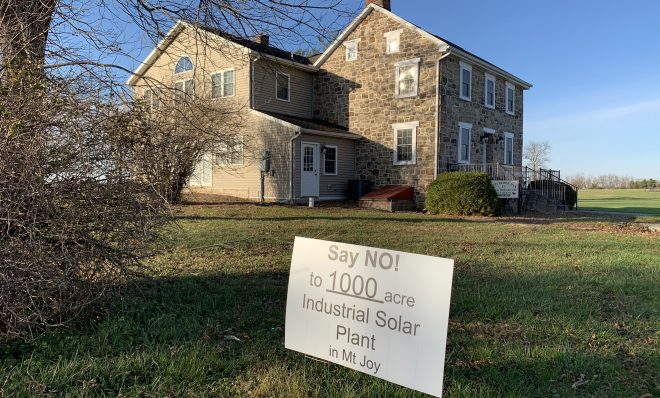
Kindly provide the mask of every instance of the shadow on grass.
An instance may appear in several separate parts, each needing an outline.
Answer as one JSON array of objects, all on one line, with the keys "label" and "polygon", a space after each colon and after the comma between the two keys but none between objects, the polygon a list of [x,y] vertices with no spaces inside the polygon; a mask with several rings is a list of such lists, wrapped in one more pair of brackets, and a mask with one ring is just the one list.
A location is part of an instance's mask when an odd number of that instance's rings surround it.
[{"label": "shadow on grass", "polygon": [[[124,294],[107,302],[105,315],[46,334],[31,342],[5,341],[0,350],[0,391],[12,396],[29,395],[27,388],[35,383],[63,395],[84,393],[87,385],[94,394],[163,395],[188,393],[201,396],[246,396],[255,383],[266,392],[262,396],[349,396],[345,384],[368,393],[359,396],[421,396],[404,389],[334,366],[321,365],[282,348],[288,275],[285,271],[241,274],[216,274],[144,280],[126,288]],[[654,337],[650,326],[658,312],[652,308],[652,294],[658,281],[644,276],[609,275],[600,279],[583,279],[572,270],[559,270],[541,275],[518,273],[492,269],[492,264],[483,263],[457,269],[452,297],[445,384],[451,396],[575,396],[579,393],[596,396],[638,396],[653,392],[649,380],[660,372],[658,361],[644,342]],[[290,377],[301,379],[303,384],[292,392],[277,384]],[[571,387],[583,374],[590,380],[578,390]],[[640,329],[621,329],[617,325],[642,321]],[[592,336],[612,333],[605,345],[593,340]],[[628,355],[629,350],[636,353],[634,359]]]}]

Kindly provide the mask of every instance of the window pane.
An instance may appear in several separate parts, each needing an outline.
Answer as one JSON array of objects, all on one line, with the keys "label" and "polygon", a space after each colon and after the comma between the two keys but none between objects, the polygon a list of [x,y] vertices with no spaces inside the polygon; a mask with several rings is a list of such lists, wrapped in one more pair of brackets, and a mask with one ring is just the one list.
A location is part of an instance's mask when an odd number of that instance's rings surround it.
[{"label": "window pane", "polygon": [[399,94],[403,95],[412,94],[416,93],[416,65],[407,65],[399,68]]},{"label": "window pane", "polygon": [[465,128],[461,128],[460,146],[459,151],[459,161],[469,161],[470,141],[470,129]]},{"label": "window pane", "polygon": [[487,105],[494,105],[495,102],[494,97],[494,91],[495,87],[494,81],[490,80],[487,80]]},{"label": "window pane", "polygon": [[187,57],[183,57],[178,60],[178,61],[175,67],[175,72],[176,74],[181,73],[192,70],[193,69],[193,65],[191,60]]},{"label": "window pane", "polygon": [[463,69],[462,72],[462,96],[466,97],[470,97],[471,87],[471,73],[468,69]]},{"label": "window pane", "polygon": [[314,152],[313,148],[309,147],[305,147],[304,149],[303,164],[303,171],[310,172],[314,171]]},{"label": "window pane", "polygon": [[289,77],[286,75],[282,74],[278,74],[277,77],[277,98],[280,99],[285,100],[289,100]]},{"label": "window pane", "polygon": [[388,45],[387,43],[389,53],[393,53],[398,52],[399,48],[399,40],[397,39],[387,39],[388,41]]},{"label": "window pane", "polygon": [[194,95],[194,81],[191,79],[185,81],[185,89],[184,87],[185,94],[190,96]]},{"label": "window pane", "polygon": [[336,165],[337,161],[336,156],[337,158],[336,148],[326,147],[326,152],[324,156],[324,172],[327,174],[336,174],[337,172]]},{"label": "window pane", "polygon": [[234,94],[234,72],[233,70],[231,71],[226,71],[223,76],[224,78],[224,87],[223,96],[233,96]]},{"label": "window pane", "polygon": [[403,129],[397,131],[397,161],[401,162],[413,161],[413,129]]},{"label": "window pane", "polygon": [[176,82],[175,85],[175,97],[176,101],[180,101],[184,96],[184,83],[182,82]]},{"label": "window pane", "polygon": [[215,74],[211,75],[212,85],[212,92],[211,94],[212,98],[218,98],[222,96],[222,76],[218,73],[219,74]]},{"label": "window pane", "polygon": [[216,157],[216,164],[221,165],[227,165],[229,160],[228,153],[228,148],[226,144],[222,143],[217,146]]}]

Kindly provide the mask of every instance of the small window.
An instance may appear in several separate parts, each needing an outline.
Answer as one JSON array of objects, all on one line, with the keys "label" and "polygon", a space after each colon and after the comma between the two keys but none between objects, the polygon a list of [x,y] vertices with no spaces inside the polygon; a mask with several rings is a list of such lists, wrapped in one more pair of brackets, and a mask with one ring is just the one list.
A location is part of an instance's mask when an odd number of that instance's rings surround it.
[{"label": "small window", "polygon": [[344,45],[346,49],[346,61],[354,61],[358,59],[358,48],[359,40],[352,40],[344,43]]},{"label": "small window", "polygon": [[193,70],[193,64],[190,58],[188,57],[181,57],[176,64],[175,69],[175,74],[178,74],[187,72]]},{"label": "small window", "polygon": [[505,164],[509,165],[513,165],[514,138],[514,134],[506,132],[505,134],[504,132],[505,140],[504,163]]},{"label": "small window", "polygon": [[230,166],[243,165],[244,149],[243,140],[243,136],[237,136],[225,143],[220,143],[217,148],[216,157],[216,164],[219,166]]},{"label": "small window", "polygon": [[147,109],[154,110],[156,110],[160,108],[160,99],[158,93],[153,89],[147,89],[146,91],[145,89],[143,100]]},{"label": "small window", "polygon": [[314,148],[310,147],[311,146],[306,146],[304,149],[303,160],[303,171],[308,172],[313,172],[314,170]]},{"label": "small window", "polygon": [[512,84],[507,82],[506,85],[506,111],[508,114],[515,115],[515,86]]},{"label": "small window", "polygon": [[192,98],[194,95],[194,83],[193,79],[187,79],[187,80],[175,82],[175,97],[177,102]]},{"label": "small window", "polygon": [[492,109],[495,109],[495,100],[496,80],[494,76],[485,73],[485,106]]},{"label": "small window", "polygon": [[212,84],[211,97],[214,98],[230,97],[234,95],[235,89],[235,74],[234,69],[216,73],[211,75]]},{"label": "small window", "polygon": [[337,147],[333,146],[325,146],[324,151],[324,174],[329,175],[337,175]]},{"label": "small window", "polygon": [[472,124],[460,122],[459,125],[458,153],[458,163],[470,164],[471,142],[471,136]]},{"label": "small window", "polygon": [[277,72],[276,81],[276,95],[278,100],[290,101],[290,76],[281,72]]},{"label": "small window", "polygon": [[460,98],[464,100],[471,101],[472,74],[472,68],[470,65],[460,62]]},{"label": "small window", "polygon": [[407,165],[416,164],[416,134],[419,123],[417,122],[412,122],[393,125],[394,133],[394,144],[393,165]]},{"label": "small window", "polygon": [[403,61],[396,64],[396,86],[395,97],[400,98],[413,97],[418,95],[419,64],[420,60],[419,58],[413,60]]},{"label": "small window", "polygon": [[398,53],[400,50],[400,38],[401,30],[398,30],[385,33],[384,36],[386,40],[386,53],[389,54]]}]

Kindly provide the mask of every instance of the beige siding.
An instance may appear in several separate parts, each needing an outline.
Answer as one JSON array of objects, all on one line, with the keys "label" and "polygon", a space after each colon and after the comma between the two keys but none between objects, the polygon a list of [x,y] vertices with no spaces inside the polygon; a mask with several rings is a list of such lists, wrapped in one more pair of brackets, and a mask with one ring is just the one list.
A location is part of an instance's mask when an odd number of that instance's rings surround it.
[{"label": "beige siding", "polygon": [[[197,32],[186,28],[135,84],[135,93],[137,98],[141,97],[146,87],[161,87],[164,92],[163,96],[171,97],[172,93],[167,90],[173,88],[175,82],[193,78],[195,86],[195,95],[200,98],[211,99],[211,74],[217,72],[229,69],[235,69],[235,96],[217,99],[218,105],[228,105],[240,107],[249,106],[250,80],[250,66],[249,57],[242,47],[238,47],[216,37],[202,32]],[[192,60],[194,67],[193,71],[178,74],[174,74],[176,62],[183,56],[187,56]]]},{"label": "beige siding", "polygon": [[337,147],[338,162],[337,167],[337,175],[325,175],[323,172],[323,156],[320,157],[320,198],[345,198],[348,181],[356,178],[355,161],[355,141],[305,134],[304,134],[296,140],[295,148],[296,161],[295,159],[294,181],[296,189],[295,192],[296,198],[300,198],[301,160],[301,142],[319,143],[321,145],[331,145]]},{"label": "beige siding", "polygon": [[[280,64],[272,62],[267,62],[263,60],[259,60],[254,63],[254,105],[255,109],[284,114],[305,118],[311,118],[313,105],[313,74]],[[290,76],[290,102],[284,101],[276,99],[276,84],[275,77],[277,72],[285,73]]]}]

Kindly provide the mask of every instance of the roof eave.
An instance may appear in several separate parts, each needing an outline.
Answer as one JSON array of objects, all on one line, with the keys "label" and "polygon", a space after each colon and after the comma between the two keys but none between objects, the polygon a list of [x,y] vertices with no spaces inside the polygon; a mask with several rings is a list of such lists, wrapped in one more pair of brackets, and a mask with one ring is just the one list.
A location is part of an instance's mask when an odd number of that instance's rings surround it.
[{"label": "roof eave", "polygon": [[327,131],[311,129],[306,128],[302,128],[300,132],[306,134],[329,137],[338,138],[350,140],[358,140],[362,137],[354,133],[348,132],[343,133]]},{"label": "roof eave", "polygon": [[477,64],[485,69],[489,70],[514,83],[521,86],[526,90],[532,88],[533,85],[500,68],[496,66],[486,62],[475,56],[463,50],[450,46],[448,49],[449,52],[472,63]]},{"label": "roof eave", "polygon": [[303,70],[309,72],[313,72],[315,73],[319,71],[319,68],[313,65],[306,65],[292,60],[288,60],[267,54],[262,53],[254,50],[250,50],[250,53],[262,57],[271,61],[292,67]]}]

